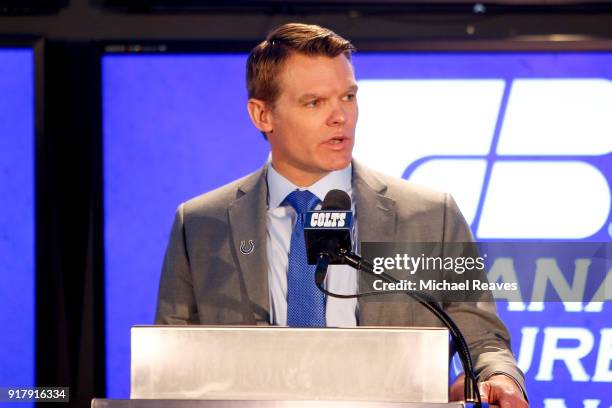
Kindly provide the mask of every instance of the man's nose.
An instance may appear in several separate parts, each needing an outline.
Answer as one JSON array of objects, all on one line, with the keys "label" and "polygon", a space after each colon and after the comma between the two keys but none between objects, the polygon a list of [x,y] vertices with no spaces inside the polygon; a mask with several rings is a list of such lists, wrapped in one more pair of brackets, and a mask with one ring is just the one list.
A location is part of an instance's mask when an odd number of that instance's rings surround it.
[{"label": "man's nose", "polygon": [[347,113],[345,109],[339,104],[338,104],[333,107],[333,108],[329,116],[328,121],[328,125],[333,126],[341,125],[345,123],[347,119]]}]

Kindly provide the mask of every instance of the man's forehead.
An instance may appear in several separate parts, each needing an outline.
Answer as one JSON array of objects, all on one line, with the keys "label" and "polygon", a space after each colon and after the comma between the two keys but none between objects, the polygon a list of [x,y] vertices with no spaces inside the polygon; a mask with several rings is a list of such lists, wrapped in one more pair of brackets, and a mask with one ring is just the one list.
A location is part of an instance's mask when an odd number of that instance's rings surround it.
[{"label": "man's forehead", "polygon": [[335,91],[341,92],[345,92],[356,85],[353,69],[351,62],[342,54],[336,57],[318,56],[310,56],[302,54],[292,54],[285,63],[279,74],[278,78],[281,82],[281,88],[291,93],[315,93]]},{"label": "man's forehead", "polygon": [[300,53],[292,53],[286,59],[281,68],[280,73],[290,73],[297,72],[318,73],[326,71],[336,71],[340,70],[353,72],[352,62],[343,54],[333,57],[322,55],[308,55]]}]

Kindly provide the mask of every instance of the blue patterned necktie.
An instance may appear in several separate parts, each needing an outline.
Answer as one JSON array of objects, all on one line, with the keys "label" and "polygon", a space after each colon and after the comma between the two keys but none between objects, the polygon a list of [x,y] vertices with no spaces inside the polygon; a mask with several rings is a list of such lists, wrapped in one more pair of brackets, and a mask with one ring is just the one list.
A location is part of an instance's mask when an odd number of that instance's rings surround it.
[{"label": "blue patterned necktie", "polygon": [[308,265],[304,235],[304,212],[313,210],[320,201],[314,194],[309,191],[295,190],[287,196],[284,202],[292,206],[297,213],[296,223],[292,231],[290,249],[288,259],[287,290],[287,325],[291,327],[324,327],[326,323],[325,314],[325,296],[316,286],[314,279],[316,265]]}]

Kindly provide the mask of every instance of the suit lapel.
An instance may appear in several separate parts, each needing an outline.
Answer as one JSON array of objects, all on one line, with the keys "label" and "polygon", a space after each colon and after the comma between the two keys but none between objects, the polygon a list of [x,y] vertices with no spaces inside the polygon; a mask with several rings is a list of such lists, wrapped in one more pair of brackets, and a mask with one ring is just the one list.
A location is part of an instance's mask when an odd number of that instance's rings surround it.
[{"label": "suit lapel", "polygon": [[269,289],[267,268],[266,243],[267,183],[266,179],[267,167],[265,166],[260,171],[247,178],[239,190],[237,199],[229,205],[228,214],[234,248],[246,288],[247,293],[256,323],[265,325],[269,323]]},{"label": "suit lapel", "polygon": [[[355,196],[356,200],[355,207],[358,224],[358,234],[360,242],[393,242],[396,234],[396,212],[395,201],[385,195],[387,188],[386,184],[377,177],[373,172],[353,161]],[[380,324],[385,313],[384,303],[358,298],[360,314],[359,324],[368,326]],[[370,291],[372,287],[365,287],[363,279],[359,279],[359,291]]]},{"label": "suit lapel", "polygon": [[395,201],[385,196],[387,186],[370,171],[356,162],[353,162],[354,174],[354,184],[356,200],[356,211],[359,231],[358,232],[360,242],[388,242],[393,241],[395,236],[396,220]]}]

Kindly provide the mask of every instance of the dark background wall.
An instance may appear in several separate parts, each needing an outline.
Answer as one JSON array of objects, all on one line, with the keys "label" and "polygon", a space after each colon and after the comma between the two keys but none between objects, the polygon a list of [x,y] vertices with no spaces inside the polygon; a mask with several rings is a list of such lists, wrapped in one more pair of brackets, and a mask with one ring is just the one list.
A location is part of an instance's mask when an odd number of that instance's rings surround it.
[{"label": "dark background wall", "polygon": [[461,42],[464,48],[497,48],[506,39],[505,47],[521,49],[539,47],[612,48],[612,6],[515,7],[462,5],[375,7],[318,7],[313,11],[280,4],[266,8],[221,8],[152,11],[142,7],[132,10],[105,7],[101,0],[67,0],[54,7],[28,14],[23,1],[0,1],[0,39],[44,38],[38,67],[37,138],[37,385],[42,386],[70,386],[72,407],[89,406],[90,398],[105,396],[103,281],[104,259],[103,254],[100,83],[99,52],[105,44],[136,44],[140,42],[164,43],[170,41],[236,42],[241,47],[251,46],[262,39],[270,28],[289,21],[312,22],[331,28],[363,48],[379,47],[413,49],[452,48],[452,42]]},{"label": "dark background wall", "polygon": [[[604,5],[582,6],[534,6],[526,7],[485,5],[484,10],[471,4],[426,6],[420,5],[390,7],[340,6],[326,9],[323,5],[314,7],[315,12],[309,12],[307,7],[272,6],[268,7],[231,7],[187,8],[182,11],[165,12],[161,11],[147,12],[146,8],[136,7],[134,11],[106,7],[102,0],[64,0],[56,12],[38,15],[19,15],[18,11],[5,5],[5,11],[12,11],[12,15],[0,15],[0,34],[39,34],[51,40],[75,41],[143,39],[154,40],[183,39],[212,40],[241,40],[254,41],[261,38],[269,28],[288,21],[316,22],[332,28],[354,41],[370,40],[403,41],[445,39],[521,38],[553,34],[560,34],[608,37],[612,35],[612,7]],[[0,4],[0,9],[8,2],[4,0]],[[11,3],[25,4],[24,0]]]}]

